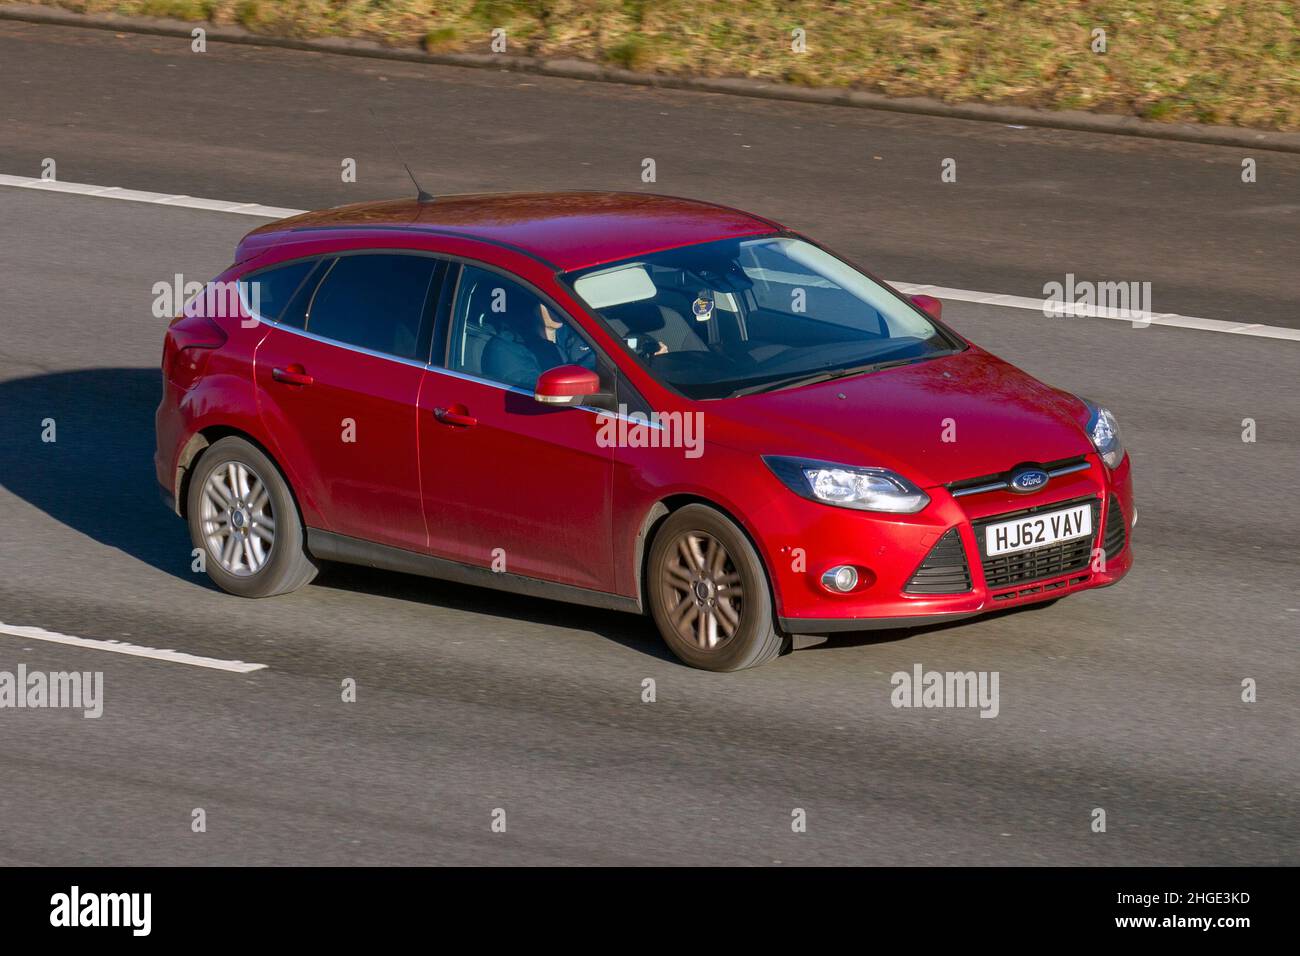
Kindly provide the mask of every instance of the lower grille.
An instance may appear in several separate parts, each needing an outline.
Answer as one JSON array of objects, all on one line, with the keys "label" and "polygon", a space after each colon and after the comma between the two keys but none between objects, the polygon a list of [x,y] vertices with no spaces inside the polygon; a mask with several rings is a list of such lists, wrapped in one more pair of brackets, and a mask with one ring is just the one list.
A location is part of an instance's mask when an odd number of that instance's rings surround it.
[{"label": "lower grille", "polygon": [[933,548],[904,588],[904,593],[923,594],[948,594],[968,592],[973,587],[964,549],[957,529],[953,528],[946,533]]},{"label": "lower grille", "polygon": [[1105,560],[1109,561],[1119,556],[1126,544],[1126,528],[1124,515],[1116,497],[1112,495],[1109,501],[1106,520],[1106,530],[1103,545]]},{"label": "lower grille", "polygon": [[[994,589],[1066,575],[1088,567],[1100,521],[1100,500],[1096,498],[1083,498],[1044,505],[983,519],[974,525],[987,588]],[[1038,512],[1055,510],[1084,503],[1091,503],[1093,535],[1036,549],[992,557],[986,556],[984,529],[987,525],[1013,519]]]},{"label": "lower grille", "polygon": [[1043,593],[1048,593],[1085,582],[1089,579],[1090,575],[1081,575],[1075,577],[997,594],[992,597],[995,602],[1017,599]]}]

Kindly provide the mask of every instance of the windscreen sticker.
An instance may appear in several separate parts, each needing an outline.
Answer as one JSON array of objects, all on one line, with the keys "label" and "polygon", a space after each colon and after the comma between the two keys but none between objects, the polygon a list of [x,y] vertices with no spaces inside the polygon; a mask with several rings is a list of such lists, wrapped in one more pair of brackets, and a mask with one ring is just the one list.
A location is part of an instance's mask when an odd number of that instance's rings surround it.
[{"label": "windscreen sticker", "polygon": [[714,308],[714,302],[707,291],[702,291],[693,302],[692,309],[697,321],[702,322],[706,322],[711,318]]}]

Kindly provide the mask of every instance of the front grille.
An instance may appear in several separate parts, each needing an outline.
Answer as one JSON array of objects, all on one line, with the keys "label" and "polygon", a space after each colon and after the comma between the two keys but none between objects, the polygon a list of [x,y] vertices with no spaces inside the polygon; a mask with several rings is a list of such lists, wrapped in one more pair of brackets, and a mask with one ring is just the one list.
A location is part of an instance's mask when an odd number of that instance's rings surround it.
[{"label": "front grille", "polygon": [[1126,544],[1126,530],[1125,519],[1116,497],[1112,495],[1109,501],[1106,520],[1106,530],[1103,545],[1105,559],[1109,561],[1117,557],[1123,550]]},{"label": "front grille", "polygon": [[946,533],[932,549],[904,588],[905,593],[922,594],[948,594],[968,592],[973,587],[964,549],[957,529],[953,528]]},{"label": "front grille", "polygon": [[[1017,468],[1011,468],[1006,471],[947,483],[944,487],[957,497],[1010,487],[1010,481]],[[1050,477],[1058,477],[1078,471],[1085,470],[1089,467],[1086,456],[1076,456],[1043,463],[1039,466],[1048,473]]]},{"label": "front grille", "polygon": [[[1051,503],[987,518],[974,523],[975,531],[987,588],[994,589],[1066,575],[1086,568],[1089,564],[1100,521],[1100,498],[1080,498],[1075,500]],[[985,553],[985,529],[988,525],[1046,511],[1051,511],[1084,503],[1091,503],[1093,535],[1036,549],[992,557]]]}]

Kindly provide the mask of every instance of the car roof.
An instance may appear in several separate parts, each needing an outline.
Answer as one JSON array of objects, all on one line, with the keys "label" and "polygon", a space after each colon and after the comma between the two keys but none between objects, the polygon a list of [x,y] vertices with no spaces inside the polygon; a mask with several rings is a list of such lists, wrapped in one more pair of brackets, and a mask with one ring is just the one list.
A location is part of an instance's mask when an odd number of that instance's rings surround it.
[{"label": "car roof", "polygon": [[311,212],[265,225],[249,233],[240,244],[241,253],[265,250],[279,243],[309,238],[304,233],[321,231],[379,229],[462,236],[508,246],[564,271],[630,258],[664,249],[727,238],[781,231],[783,227],[771,220],[720,205],[684,198],[632,192],[572,192],[471,194],[440,197],[424,204],[412,199],[360,203]]}]

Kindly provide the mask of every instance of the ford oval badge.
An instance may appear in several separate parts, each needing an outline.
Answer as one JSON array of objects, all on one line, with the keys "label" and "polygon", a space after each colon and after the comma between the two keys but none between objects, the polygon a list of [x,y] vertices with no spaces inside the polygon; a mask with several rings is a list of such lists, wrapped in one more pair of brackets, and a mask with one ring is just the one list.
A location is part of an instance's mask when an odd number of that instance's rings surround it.
[{"label": "ford oval badge", "polygon": [[1011,478],[1010,487],[1014,492],[1025,494],[1036,492],[1047,484],[1050,478],[1047,472],[1038,468],[1028,468],[1017,471]]}]

